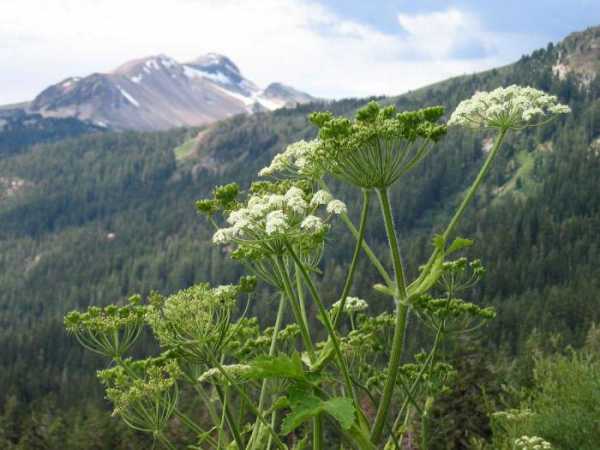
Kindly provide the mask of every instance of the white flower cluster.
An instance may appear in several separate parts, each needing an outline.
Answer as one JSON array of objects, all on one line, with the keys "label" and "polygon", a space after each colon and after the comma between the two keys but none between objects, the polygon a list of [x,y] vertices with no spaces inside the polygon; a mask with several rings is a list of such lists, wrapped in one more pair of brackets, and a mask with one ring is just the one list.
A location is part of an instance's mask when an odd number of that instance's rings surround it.
[{"label": "white flower cluster", "polygon": [[[335,199],[327,192],[322,190],[318,191],[308,198],[302,190],[297,187],[290,187],[284,195],[278,194],[254,195],[250,197],[246,206],[231,212],[227,218],[229,227],[218,229],[213,236],[213,242],[217,244],[224,244],[235,241],[258,241],[262,239],[286,234],[319,233],[325,229],[326,221],[333,215],[338,215],[347,211],[347,207],[342,201]],[[326,206],[326,211],[329,216],[323,219],[314,214],[321,205]]]},{"label": "white flower cluster", "polygon": [[516,439],[514,443],[518,450],[552,450],[552,445],[540,437],[534,436],[522,436]]},{"label": "white flower cluster", "polygon": [[[365,300],[355,297],[348,296],[345,303],[344,312],[351,313],[363,311],[368,308],[368,304]],[[337,309],[341,307],[341,301],[337,301],[332,305],[332,309]]]},{"label": "white flower cluster", "polygon": [[500,87],[490,92],[478,92],[472,97],[460,103],[449,120],[448,125],[461,125],[474,128],[484,127],[501,128],[519,128],[533,124],[533,120],[540,122],[545,118],[570,112],[570,108],[557,102],[557,98],[534,88],[512,85],[505,88]]},{"label": "white flower cluster", "polygon": [[[238,381],[251,371],[252,367],[248,365],[240,364],[231,364],[229,365],[223,365],[222,368],[223,370],[228,376],[236,381]],[[227,381],[225,377],[219,368],[212,368],[207,370],[200,375],[198,379],[199,382],[207,382],[226,383]]]},{"label": "white flower cluster", "polygon": [[284,174],[293,175],[299,174],[306,175],[310,174],[312,169],[309,162],[311,154],[313,155],[318,145],[318,141],[315,140],[307,142],[302,140],[288,146],[285,151],[276,155],[270,165],[260,170],[258,176],[272,176],[277,174],[284,175]]}]

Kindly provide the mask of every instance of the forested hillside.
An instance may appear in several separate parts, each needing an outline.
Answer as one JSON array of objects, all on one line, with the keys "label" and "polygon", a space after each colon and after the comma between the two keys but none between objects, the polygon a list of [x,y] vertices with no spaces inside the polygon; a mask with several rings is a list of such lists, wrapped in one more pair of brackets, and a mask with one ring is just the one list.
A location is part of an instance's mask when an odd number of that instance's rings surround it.
[{"label": "forested hillside", "polygon": [[[195,211],[194,200],[207,196],[214,185],[236,179],[244,188],[259,169],[290,142],[316,136],[306,116],[317,108],[350,115],[369,99],[307,105],[249,116],[239,116],[220,122],[195,138],[199,130],[182,129],[157,133],[97,133],[29,147],[12,156],[0,158],[0,326],[0,411],[0,448],[22,442],[21,448],[53,448],[57,441],[64,448],[149,448],[138,436],[135,441],[102,411],[102,397],[92,373],[101,363],[83,352],[63,330],[63,314],[70,309],[115,302],[135,293],[170,292],[200,281],[220,282],[233,280],[243,271],[210,243],[211,228]],[[600,76],[583,83],[576,73],[560,76],[553,70],[562,48],[550,46],[505,67],[480,74],[460,77],[394,98],[378,99],[402,110],[440,104],[450,113],[460,101],[478,91],[514,84],[529,85],[557,95],[562,103],[572,106],[572,115],[510,139],[461,229],[461,235],[476,239],[473,253],[482,259],[488,275],[471,300],[496,306],[499,316],[484,330],[484,345],[518,356],[535,328],[544,336],[560,332],[565,342],[580,347],[592,322],[599,321],[600,240]],[[477,135],[453,129],[437,148],[392,194],[405,256],[413,268],[429,254],[431,231],[441,226],[475,174],[489,146],[488,134]],[[339,228],[335,253],[325,257],[323,286],[339,285],[343,276],[335,260],[352,254],[351,237]],[[373,300],[375,309],[385,308],[369,287],[378,279],[365,265],[357,271],[362,296]],[[384,256],[382,224],[374,208],[375,230],[366,239]],[[259,317],[272,313],[271,299],[265,293],[252,306]],[[177,159],[174,149],[194,138],[190,153]],[[351,208],[358,192],[338,192]],[[71,430],[68,441],[60,440],[66,429]],[[413,347],[418,346],[418,337],[410,337]]]}]

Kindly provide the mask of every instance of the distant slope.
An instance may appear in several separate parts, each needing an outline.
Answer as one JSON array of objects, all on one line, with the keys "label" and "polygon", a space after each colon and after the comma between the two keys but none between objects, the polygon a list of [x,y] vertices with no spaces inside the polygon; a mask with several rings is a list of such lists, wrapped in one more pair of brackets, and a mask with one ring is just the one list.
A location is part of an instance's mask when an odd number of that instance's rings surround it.
[{"label": "distant slope", "polygon": [[[148,133],[102,133],[38,146],[33,150],[0,160],[0,349],[0,387],[25,403],[56,394],[63,407],[91,401],[103,404],[90,368],[103,364],[87,355],[63,332],[62,315],[66,310],[117,301],[135,292],[170,292],[199,281],[230,282],[243,271],[209,240],[213,229],[195,213],[193,202],[209,194],[214,185],[236,180],[246,187],[258,170],[289,143],[316,135],[305,116],[319,107],[350,116],[369,99],[306,105],[236,117],[214,123],[198,137],[198,129]],[[524,352],[526,340],[535,328],[545,336],[560,332],[568,344],[580,345],[591,322],[600,321],[600,232],[600,77],[570,72],[560,75],[555,68],[559,61],[570,61],[570,46],[559,44],[538,51],[500,69],[454,78],[402,96],[378,100],[407,109],[442,103],[449,112],[474,92],[512,84],[530,85],[551,92],[573,108],[573,114],[540,128],[510,137],[458,232],[477,241],[472,253],[481,258],[488,271],[483,284],[467,296],[474,301],[497,306],[498,316],[485,331],[486,343],[497,351]],[[444,224],[480,167],[491,134],[453,129],[418,168],[396,185],[392,194],[403,253],[412,274],[431,249],[430,236]],[[322,267],[325,275],[320,279],[327,302],[335,299],[344,276],[338,261],[349,258],[352,239],[341,227],[336,227]],[[391,305],[370,289],[378,278],[361,257],[354,293],[368,299],[374,312]],[[379,214],[373,209],[369,220],[375,226],[367,237],[377,254],[387,255]],[[272,316],[272,299],[261,291],[252,307],[260,319]],[[578,61],[594,60],[594,29],[586,31],[589,41],[577,46]],[[332,182],[355,216],[358,192]],[[409,348],[418,347],[418,336],[409,336]]]},{"label": "distant slope", "polygon": [[75,137],[87,133],[105,131],[104,128],[72,118],[45,118],[38,114],[27,114],[22,108],[0,110],[0,158],[15,154],[35,144],[60,140],[70,137]]},{"label": "distant slope", "polygon": [[227,57],[211,53],[187,63],[179,63],[166,55],[159,55],[127,62],[111,73],[96,73],[83,78],[71,77],[42,91],[30,104],[28,110],[46,117],[73,117],[90,122],[98,126],[117,129],[158,130],[184,126],[195,126],[212,122],[237,114],[253,112],[259,110],[272,110],[314,100],[311,96],[280,83],[272,84],[264,91],[252,82],[243,77],[238,67]]}]

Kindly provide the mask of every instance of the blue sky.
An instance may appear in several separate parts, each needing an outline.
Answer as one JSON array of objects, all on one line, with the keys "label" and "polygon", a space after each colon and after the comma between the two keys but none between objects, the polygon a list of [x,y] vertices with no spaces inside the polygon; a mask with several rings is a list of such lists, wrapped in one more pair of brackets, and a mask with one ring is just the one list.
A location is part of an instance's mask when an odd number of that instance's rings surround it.
[{"label": "blue sky", "polygon": [[397,94],[453,76],[480,71],[515,61],[522,55],[561,39],[571,32],[600,24],[600,0],[506,0],[500,1],[382,0],[0,0],[0,104],[31,99],[45,87],[69,76],[84,76],[93,72],[107,72],[129,59],[163,53],[183,62],[208,52],[220,52],[232,58],[240,67],[244,75],[263,86],[273,81],[281,81],[318,96],[331,98]]},{"label": "blue sky", "polygon": [[323,0],[319,2],[334,11],[342,17],[360,20],[388,33],[401,33],[396,17],[398,13],[425,13],[452,8],[469,11],[478,15],[490,31],[508,31],[537,34],[551,40],[559,39],[574,30],[600,24],[600,0],[492,0],[466,1],[418,0],[414,1],[400,0],[373,0],[369,1],[353,0]]}]

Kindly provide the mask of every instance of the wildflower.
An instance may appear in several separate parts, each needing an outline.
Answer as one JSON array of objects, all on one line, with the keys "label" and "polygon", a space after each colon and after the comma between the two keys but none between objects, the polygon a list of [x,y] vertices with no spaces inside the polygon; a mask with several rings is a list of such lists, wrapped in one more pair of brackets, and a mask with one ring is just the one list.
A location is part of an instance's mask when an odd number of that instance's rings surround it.
[{"label": "wildflower", "polygon": [[276,155],[273,159],[270,165],[264,168],[259,171],[259,176],[286,176],[294,178],[308,177],[319,178],[319,169],[311,164],[311,156],[314,152],[317,145],[317,141],[312,141],[308,142],[301,140],[288,146],[285,151]]},{"label": "wildflower", "polygon": [[552,450],[552,445],[546,441],[542,438],[537,436],[522,436],[514,441],[515,447],[519,450]]},{"label": "wildflower", "polygon": [[65,326],[68,332],[73,334],[84,347],[92,351],[108,357],[114,357],[121,356],[131,348],[141,333],[144,323],[145,307],[139,304],[142,299],[138,296],[132,296],[129,300],[129,305],[123,306],[109,305],[103,308],[95,307],[90,307],[87,312],[83,313],[72,311],[65,318]]},{"label": "wildflower", "polygon": [[208,284],[202,283],[180,291],[170,296],[166,299],[158,299],[152,307],[146,312],[146,319],[161,346],[171,349],[175,348],[195,361],[204,362],[210,359],[209,354],[215,356],[230,337],[230,317],[238,292],[238,286],[225,285],[212,289]]},{"label": "wildflower", "polygon": [[339,200],[331,200],[327,205],[326,210],[328,213],[338,215],[343,214],[347,212],[347,208],[345,203]]},{"label": "wildflower", "polygon": [[177,380],[182,373],[176,361],[163,355],[138,361],[124,361],[125,367],[120,365],[112,368],[99,371],[98,378],[106,387],[107,398],[112,401],[114,408],[113,415],[119,415],[127,422],[140,430],[155,433],[161,432],[167,425],[169,420],[175,409],[178,397]]},{"label": "wildflower", "polygon": [[[237,381],[241,379],[252,370],[251,366],[243,364],[232,364],[228,365],[224,365],[220,368],[231,378]],[[206,371],[199,376],[198,381],[200,382],[206,382],[227,383],[225,377],[219,368],[211,368]]]},{"label": "wildflower", "polygon": [[332,195],[328,192],[324,190],[319,190],[313,194],[312,198],[310,202],[310,206],[315,207],[328,204],[329,202],[333,200],[333,199]]},{"label": "wildflower", "polygon": [[316,232],[320,232],[324,227],[323,221],[320,218],[313,215],[308,215],[302,222],[300,226],[301,229]]},{"label": "wildflower", "polygon": [[[365,300],[355,297],[347,296],[344,309],[345,312],[350,313],[358,312],[366,310],[368,308],[368,304]],[[332,306],[333,310],[341,307],[341,301],[336,301]]]},{"label": "wildflower", "polygon": [[321,167],[323,172],[329,172],[334,176],[353,185],[367,189],[388,187],[410,170],[427,155],[431,144],[440,139],[446,132],[446,126],[436,123],[443,114],[443,107],[433,107],[415,111],[399,113],[394,106],[382,108],[376,102],[372,102],[357,112],[356,120],[352,121],[344,117],[334,117],[331,113],[323,112],[313,113],[309,118],[319,129],[319,140],[314,151],[309,157],[310,165]]},{"label": "wildflower", "polygon": [[286,220],[286,215],[281,210],[277,210],[269,213],[266,217],[266,223],[265,230],[268,236],[277,233],[282,233],[286,231],[288,227]]},{"label": "wildflower", "polygon": [[469,99],[462,101],[451,116],[448,125],[460,125],[475,128],[485,127],[505,129],[517,129],[537,125],[558,115],[570,112],[570,108],[557,102],[557,98],[534,88],[512,85],[505,88],[498,88],[490,92],[478,92]]},{"label": "wildflower", "polygon": [[218,244],[224,244],[230,242],[233,236],[232,229],[230,228],[224,228],[222,229],[218,229],[214,234],[212,239],[213,243]]}]

